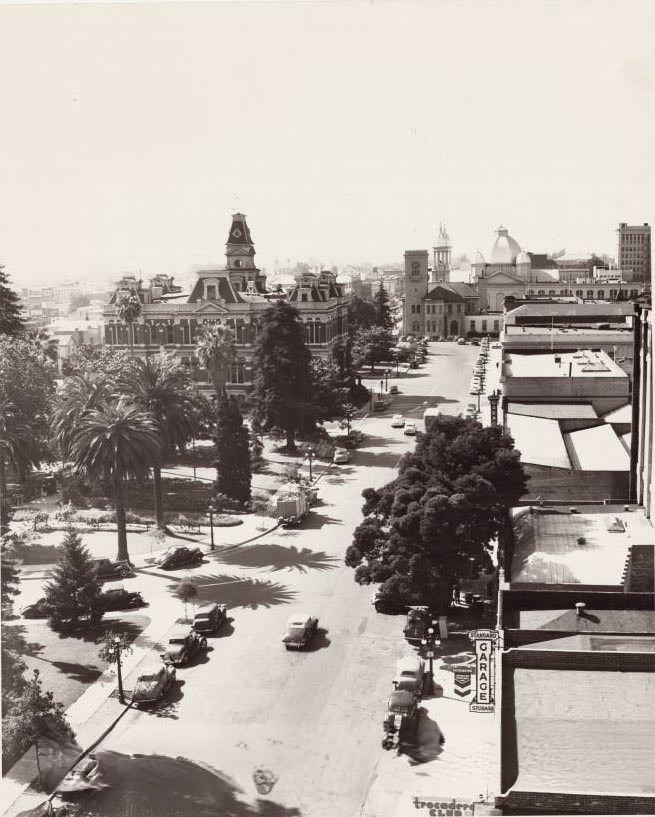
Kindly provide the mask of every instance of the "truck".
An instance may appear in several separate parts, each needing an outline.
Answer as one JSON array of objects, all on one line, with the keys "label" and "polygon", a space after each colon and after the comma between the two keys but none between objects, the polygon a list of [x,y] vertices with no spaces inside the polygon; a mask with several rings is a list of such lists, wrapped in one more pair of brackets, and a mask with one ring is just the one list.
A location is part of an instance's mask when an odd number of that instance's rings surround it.
[{"label": "truck", "polygon": [[310,489],[299,486],[295,486],[291,489],[287,489],[277,498],[276,513],[279,524],[286,527],[300,524],[308,514],[311,506],[316,500],[317,496],[315,489]]},{"label": "truck", "polygon": [[429,432],[431,426],[442,413],[439,408],[429,408],[424,411],[423,418],[425,431]]}]

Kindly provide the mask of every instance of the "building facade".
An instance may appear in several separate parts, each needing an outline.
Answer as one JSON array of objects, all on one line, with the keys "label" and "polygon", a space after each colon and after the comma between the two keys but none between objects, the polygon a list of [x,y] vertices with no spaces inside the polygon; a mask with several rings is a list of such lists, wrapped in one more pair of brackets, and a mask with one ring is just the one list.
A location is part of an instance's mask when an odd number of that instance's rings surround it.
[{"label": "building facade", "polygon": [[[194,377],[199,383],[208,382],[207,372],[200,367],[196,352],[197,342],[206,329],[218,324],[229,327],[234,334],[237,356],[227,383],[228,391],[244,393],[252,387],[254,346],[259,334],[259,318],[276,300],[287,299],[299,312],[306,331],[306,341],[313,355],[326,359],[337,359],[344,354],[347,341],[347,300],[343,287],[332,272],[296,274],[294,285],[282,293],[267,291],[266,277],[255,263],[255,249],[245,215],[237,212],[233,217],[226,245],[226,266],[221,269],[205,269],[198,271],[190,294],[175,286],[171,277],[159,275],[151,279],[149,287],[130,275],[120,280],[103,312],[105,343],[119,349],[128,349],[132,338],[134,352],[143,357],[165,351],[171,352],[193,370]],[[132,327],[121,321],[116,306],[117,297],[126,292],[134,292],[142,303],[142,313]]]},{"label": "building facade", "polygon": [[618,265],[620,269],[632,270],[632,280],[642,282],[650,282],[651,278],[651,226],[647,223],[636,226],[620,223],[617,233],[618,237]]}]

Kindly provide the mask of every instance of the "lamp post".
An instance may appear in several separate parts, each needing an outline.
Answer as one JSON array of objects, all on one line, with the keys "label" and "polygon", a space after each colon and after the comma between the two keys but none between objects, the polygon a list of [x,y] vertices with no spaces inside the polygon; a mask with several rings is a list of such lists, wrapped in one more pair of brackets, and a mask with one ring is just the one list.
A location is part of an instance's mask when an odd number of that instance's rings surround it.
[{"label": "lamp post", "polygon": [[396,377],[400,376],[399,375],[399,358],[398,354],[395,354],[393,358],[396,366]]},{"label": "lamp post", "polygon": [[116,660],[117,670],[118,692],[118,699],[121,704],[125,704],[125,700],[123,687],[122,672],[121,658],[122,642],[120,636],[115,636],[113,640]]},{"label": "lamp post", "polygon": [[380,380],[380,389],[379,394],[380,392],[380,397],[381,399],[383,395],[383,391],[384,381],[382,380]]},{"label": "lamp post", "polygon": [[210,524],[210,543],[211,551],[215,551],[214,535],[213,516],[217,510],[213,503],[210,503],[208,507],[209,518]]},{"label": "lamp post", "polygon": [[434,626],[438,623],[433,620],[432,625],[427,631],[427,638],[422,639],[421,642],[423,648],[424,656],[429,660],[429,670],[428,670],[430,686],[430,693],[431,695],[434,687],[434,662],[436,647],[440,644],[439,640],[435,639],[435,631]]},{"label": "lamp post", "polygon": [[307,449],[307,456],[309,463],[309,477],[310,483],[313,479],[312,468],[312,464],[314,452],[313,448],[310,445]]},{"label": "lamp post", "polygon": [[389,370],[387,369],[386,368],[384,373],[385,379],[385,392],[388,391],[388,382]]}]

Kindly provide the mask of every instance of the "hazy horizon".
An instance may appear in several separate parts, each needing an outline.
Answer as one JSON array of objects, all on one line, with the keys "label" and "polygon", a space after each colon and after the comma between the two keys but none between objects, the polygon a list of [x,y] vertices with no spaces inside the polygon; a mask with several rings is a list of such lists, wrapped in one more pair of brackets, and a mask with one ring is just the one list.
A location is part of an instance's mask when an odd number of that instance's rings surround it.
[{"label": "hazy horizon", "polygon": [[440,221],[447,226],[455,256],[489,252],[500,223],[530,252],[594,252],[615,257],[617,224],[652,222],[652,172],[655,147],[655,56],[651,47],[655,2],[523,2],[496,0],[490,2],[298,2],[151,4],[0,5],[0,99],[4,116],[0,172],[0,259],[16,288],[76,279],[104,284],[126,274],[171,274],[182,281],[205,263],[222,264],[231,214],[237,209],[247,214],[260,266],[272,275],[274,268],[312,259],[323,266],[401,263],[404,250],[432,247]]}]

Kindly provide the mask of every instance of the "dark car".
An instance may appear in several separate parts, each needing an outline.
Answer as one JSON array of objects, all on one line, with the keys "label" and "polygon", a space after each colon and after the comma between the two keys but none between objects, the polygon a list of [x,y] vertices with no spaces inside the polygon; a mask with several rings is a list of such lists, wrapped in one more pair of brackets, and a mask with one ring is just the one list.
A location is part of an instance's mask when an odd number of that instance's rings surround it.
[{"label": "dark car", "polygon": [[132,699],[132,703],[138,706],[148,705],[160,701],[173,684],[175,682],[176,674],[175,668],[168,664],[159,664],[147,667],[137,679],[133,693]]},{"label": "dark car", "polygon": [[50,610],[49,604],[44,596],[32,604],[26,606],[21,609],[21,615],[25,618],[44,618],[48,617]]},{"label": "dark car", "polygon": [[376,612],[386,614],[395,614],[407,612],[409,605],[403,600],[385,595],[377,594],[373,601],[373,605],[376,611]]},{"label": "dark car", "polygon": [[134,571],[129,562],[122,560],[113,561],[105,557],[100,559],[94,559],[93,562],[97,577],[100,582],[105,581],[130,577],[134,575]]},{"label": "dark car", "polygon": [[196,632],[205,634],[217,631],[222,624],[227,620],[227,605],[215,603],[207,607],[201,609],[195,614],[194,618],[193,627]]},{"label": "dark car", "polygon": [[287,650],[292,649],[304,649],[315,635],[318,628],[318,618],[312,617],[305,613],[298,613],[293,615],[288,619],[285,634],[282,640]]},{"label": "dark car", "polygon": [[405,638],[410,642],[415,641],[419,642],[426,637],[428,630],[432,624],[432,618],[428,606],[415,606],[409,608],[405,625],[403,631]]},{"label": "dark car", "polygon": [[203,560],[204,554],[200,548],[175,547],[168,550],[159,562],[158,567],[165,569],[172,569],[187,564],[198,563]]},{"label": "dark car", "polygon": [[169,637],[168,646],[165,652],[160,655],[165,664],[171,664],[175,666],[182,666],[189,663],[196,655],[207,649],[207,640],[193,629],[185,628],[179,630]]},{"label": "dark car", "polygon": [[140,592],[127,591],[122,587],[118,587],[103,592],[100,596],[100,602],[103,610],[122,610],[144,606],[145,602]]}]

